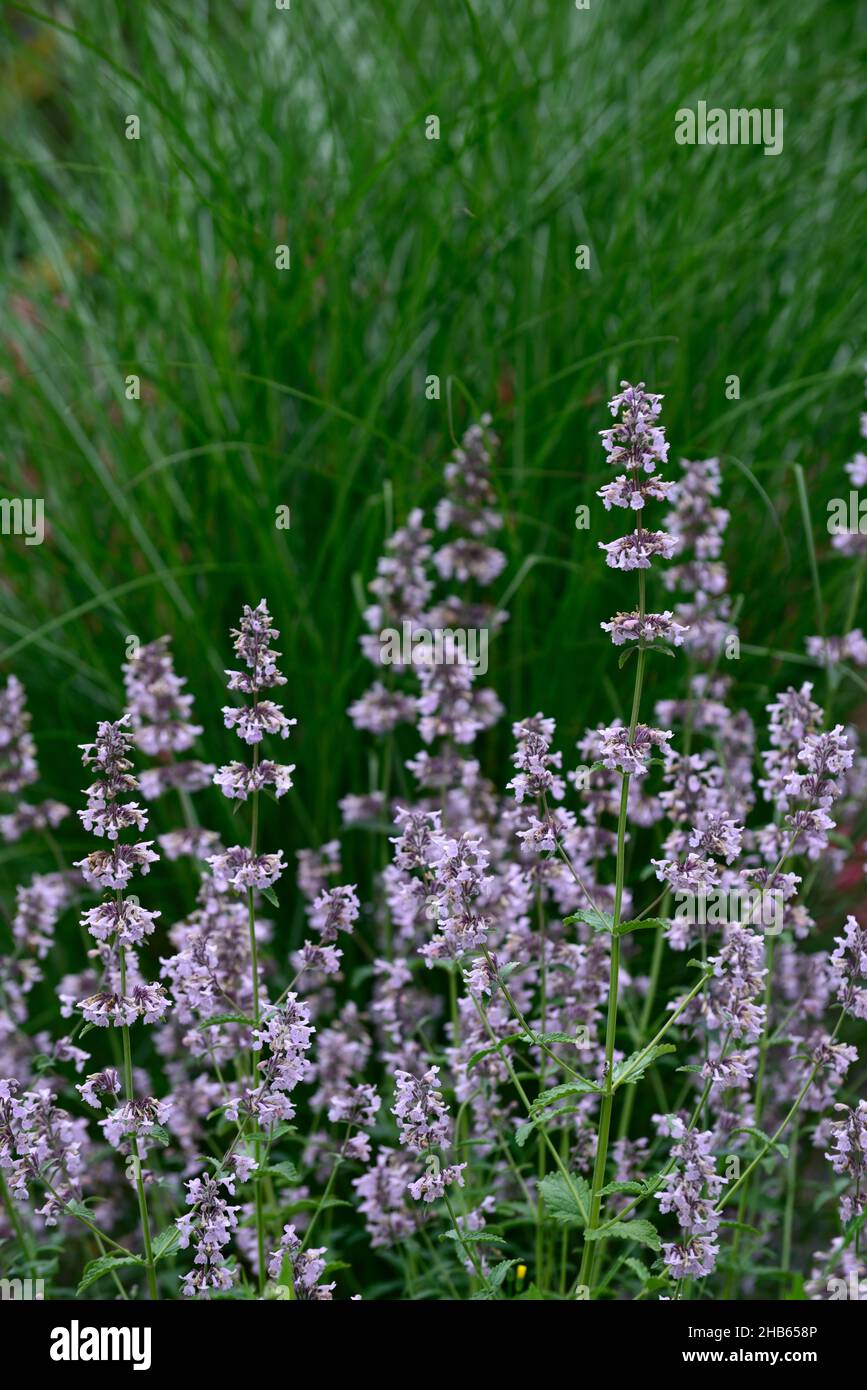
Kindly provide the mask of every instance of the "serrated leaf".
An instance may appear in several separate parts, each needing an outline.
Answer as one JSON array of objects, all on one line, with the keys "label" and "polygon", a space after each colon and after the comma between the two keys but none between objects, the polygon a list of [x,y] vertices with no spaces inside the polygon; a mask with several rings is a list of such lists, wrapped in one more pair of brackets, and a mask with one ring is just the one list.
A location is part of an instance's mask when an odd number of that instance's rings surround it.
[{"label": "serrated leaf", "polygon": [[658,918],[642,918],[619,923],[613,934],[619,937],[643,929],[665,930],[670,926],[668,922]]},{"label": "serrated leaf", "polygon": [[517,1259],[511,1259],[500,1262],[491,1269],[487,1276],[487,1284],[494,1288],[498,1288],[503,1282],[509,1270],[519,1263]]},{"label": "serrated leaf", "polygon": [[324,1211],[332,1208],[353,1206],[354,1204],[346,1200],[330,1197],[323,1200],[312,1198],[299,1198],[288,1205],[285,1210],[290,1214],[299,1211],[314,1211],[318,1209]]},{"label": "serrated leaf", "polygon": [[634,1240],[656,1251],[660,1251],[661,1245],[660,1239],[655,1227],[649,1221],[642,1219],[628,1221],[615,1221],[603,1228],[599,1228],[593,1231],[585,1231],[585,1240],[597,1240],[613,1238],[627,1240]]},{"label": "serrated leaf", "polygon": [[732,1131],[732,1135],[744,1133],[756,1138],[771,1149],[775,1149],[781,1157],[786,1158],[788,1155],[788,1145],[775,1141],[762,1130],[754,1126],[742,1126]]},{"label": "serrated leaf", "polygon": [[632,1181],[616,1181],[608,1184],[600,1190],[599,1196],[604,1196],[616,1194],[623,1194],[644,1196],[646,1192],[645,1186],[641,1183]]},{"label": "serrated leaf", "polygon": [[[290,1184],[299,1184],[301,1176],[295,1165],[287,1160],[268,1165],[259,1171],[263,1177],[269,1176],[276,1177]],[[252,1174],[256,1177],[257,1173]]]},{"label": "serrated leaf", "polygon": [[563,1032],[550,1032],[542,1033],[532,1032],[533,1041],[547,1043],[557,1042],[577,1047],[581,1045],[577,1037]]},{"label": "serrated leaf", "polygon": [[503,1047],[521,1040],[524,1035],[520,1033],[512,1033],[496,1042],[479,1049],[472,1054],[467,1063],[467,1070],[472,1069],[477,1063],[485,1058],[501,1051]]},{"label": "serrated leaf", "polygon": [[631,1269],[643,1284],[651,1278],[650,1271],[637,1259],[633,1257],[629,1257],[624,1260],[627,1267]]},{"label": "serrated leaf", "polygon": [[139,1256],[131,1255],[103,1255],[89,1262],[85,1267],[76,1291],[79,1296],[88,1288],[113,1270],[121,1267],[132,1266],[143,1266],[144,1262]]},{"label": "serrated leaf", "polygon": [[470,1244],[507,1244],[506,1238],[488,1229],[476,1231],[463,1231],[459,1234],[454,1230],[448,1230],[441,1235],[440,1239]]},{"label": "serrated leaf", "polygon": [[650,1065],[660,1056],[677,1051],[672,1044],[658,1044],[648,1050],[639,1050],[614,1066],[612,1085],[615,1088],[622,1084],[633,1084],[642,1077]]},{"label": "serrated leaf", "polygon": [[176,1225],[165,1229],[157,1234],[153,1240],[152,1249],[155,1262],[171,1253],[177,1248],[180,1237],[180,1232]]},{"label": "serrated leaf", "polygon": [[89,1198],[82,1201],[73,1198],[67,1201],[66,1206],[67,1210],[76,1216],[92,1221],[93,1215],[89,1204],[94,1202],[95,1198]]},{"label": "serrated leaf", "polygon": [[592,908],[578,910],[563,920],[567,924],[580,921],[592,927],[594,931],[611,934],[613,930],[614,920],[611,914],[600,912]]},{"label": "serrated leaf", "polygon": [[546,1107],[551,1104],[574,1095],[587,1094],[601,1094],[601,1089],[597,1084],[581,1076],[569,1082],[563,1083],[540,1092],[532,1103],[532,1110],[535,1112]]},{"label": "serrated leaf", "polygon": [[585,1226],[589,1216],[591,1201],[591,1191],[587,1181],[576,1175],[570,1176],[571,1188],[562,1173],[552,1173],[543,1178],[539,1185],[539,1189],[542,1195],[547,1216],[558,1225]]},{"label": "serrated leaf", "polygon": [[569,1107],[551,1112],[547,1111],[539,1114],[521,1124],[515,1131],[515,1140],[518,1147],[523,1147],[532,1133],[540,1126],[559,1117],[576,1113],[575,1107]]}]

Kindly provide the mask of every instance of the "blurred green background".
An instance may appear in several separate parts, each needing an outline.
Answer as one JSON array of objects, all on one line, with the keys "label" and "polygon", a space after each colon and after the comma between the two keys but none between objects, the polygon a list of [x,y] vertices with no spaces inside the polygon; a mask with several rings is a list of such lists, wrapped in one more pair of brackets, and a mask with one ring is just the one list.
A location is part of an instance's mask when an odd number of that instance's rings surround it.
[{"label": "blurred green background", "polygon": [[[433,507],[449,449],[476,411],[490,410],[504,442],[496,475],[509,563],[498,585],[513,620],[492,648],[490,677],[515,718],[540,707],[557,717],[566,758],[585,723],[610,718],[625,689],[600,621],[631,600],[632,584],[605,569],[596,543],[618,532],[593,495],[605,473],[598,437],[611,387],[624,375],[663,392],[672,457],[717,454],[723,459],[729,561],[746,645],[799,654],[819,620],[793,464],[804,467],[827,631],[841,630],[852,569],[828,549],[826,498],[846,493],[863,401],[865,140],[862,84],[866,4],[607,0],[510,3],[296,0],[283,12],[269,0],[133,4],[90,0],[40,9],[7,2],[2,17],[0,143],[0,495],[44,497],[48,532],[41,548],[0,537],[0,674],[18,673],[29,692],[46,793],[80,805],[77,744],[121,708],[125,638],[173,634],[178,671],[190,679],[208,758],[223,762],[234,742],[220,727],[229,631],[243,602],[267,597],[282,635],[288,713],[298,717],[296,791],[269,814],[268,841],[291,851],[336,832],[338,796],[369,784],[369,742],[352,731],[344,709],[371,680],[358,649],[361,595],[389,529],[414,505]],[[785,151],[676,146],[674,112],[697,104],[784,108]],[[758,714],[769,692],[809,672],[791,660],[744,653],[737,669],[742,699]],[[496,781],[507,781],[508,722],[481,744]],[[666,661],[651,672],[652,694],[671,693],[683,670]],[[839,690],[837,716],[863,705],[865,686],[849,679]],[[199,798],[203,820],[226,830],[226,806],[216,793]],[[18,852],[6,849],[1,873],[9,885],[22,876]],[[592,530],[575,531],[575,506],[591,502]],[[128,375],[141,376],[141,401],[124,399]],[[291,270],[275,268],[276,245],[291,247]],[[441,400],[425,399],[427,375],[441,377]],[[576,245],[590,246],[590,269],[575,269]],[[291,507],[291,530],[274,526],[277,507]],[[725,399],[728,376],[740,377],[740,400]],[[439,116],[441,139],[424,138],[430,114]],[[127,116],[140,118],[140,139],[126,139]]]}]

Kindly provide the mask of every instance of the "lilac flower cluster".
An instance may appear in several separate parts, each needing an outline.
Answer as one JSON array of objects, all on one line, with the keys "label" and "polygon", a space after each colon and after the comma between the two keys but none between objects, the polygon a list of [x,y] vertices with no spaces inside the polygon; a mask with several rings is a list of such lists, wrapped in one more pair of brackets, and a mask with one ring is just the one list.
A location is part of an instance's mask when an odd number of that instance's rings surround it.
[{"label": "lilac flower cluster", "polygon": [[658,1198],[661,1213],[674,1212],[685,1239],[680,1243],[662,1243],[663,1257],[666,1265],[674,1279],[708,1276],[715,1266],[719,1252],[717,1233],[721,1217],[714,1206],[727,1180],[716,1172],[716,1164],[712,1151],[714,1137],[712,1131],[698,1132],[685,1126],[677,1117],[669,1117],[671,1132],[677,1140],[670,1154],[677,1164],[677,1168],[662,1181],[664,1189]]},{"label": "lilac flower cluster", "polygon": [[[252,766],[235,761],[221,767],[214,775],[214,782],[228,798],[243,801],[270,785],[279,799],[292,785],[291,775],[296,766],[279,764],[267,759],[260,760],[259,745],[265,734],[287,738],[296,720],[287,718],[279,704],[260,697],[261,691],[287,683],[275,663],[280,653],[270,647],[280,634],[273,626],[266,602],[263,598],[255,609],[245,605],[239,628],[233,631],[235,651],[247,667],[246,671],[228,670],[228,688],[251,697],[251,705],[223,707],[225,728],[235,730],[241,740],[254,749]],[[237,845],[208,859],[219,892],[232,888],[239,892],[268,889],[279,879],[285,867],[281,850],[274,854],[260,854],[253,848]]]},{"label": "lilac flower cluster", "polygon": [[158,857],[151,849],[152,840],[125,844],[118,839],[126,828],[142,832],[147,824],[147,816],[136,801],[125,800],[138,786],[129,756],[132,741],[127,717],[114,723],[104,721],[98,724],[96,742],[82,746],[82,762],[93,766],[98,778],[86,789],[87,807],[78,813],[85,828],[113,843],[112,850],[93,852],[77,863],[86,881],[94,886],[114,890],[114,896],[85,911],[80,921],[92,937],[108,946],[107,967],[119,955],[121,981],[110,981],[108,968],[102,987],[78,1004],[86,1021],[97,1026],[128,1027],[140,1017],[148,1024],[160,1020],[170,1004],[162,986],[135,980],[126,988],[126,951],[139,946],[152,931],[160,912],[143,909],[136,898],[123,895],[136,867],[145,875]]},{"label": "lilac flower cluster", "polygon": [[444,1167],[430,1150],[443,1147],[450,1141],[451,1125],[438,1084],[439,1067],[433,1065],[420,1078],[399,1069],[395,1074],[396,1085],[395,1104],[391,1110],[397,1121],[400,1142],[410,1153],[430,1155],[425,1173],[407,1187],[413,1199],[431,1202],[443,1196],[447,1188],[453,1184],[463,1187],[466,1163]]}]

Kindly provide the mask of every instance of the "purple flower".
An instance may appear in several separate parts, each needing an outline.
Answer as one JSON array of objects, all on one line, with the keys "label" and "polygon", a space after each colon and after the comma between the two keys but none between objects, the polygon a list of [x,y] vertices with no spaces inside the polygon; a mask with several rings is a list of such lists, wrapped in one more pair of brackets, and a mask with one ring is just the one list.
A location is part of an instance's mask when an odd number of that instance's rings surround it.
[{"label": "purple flower", "polygon": [[399,1140],[412,1153],[423,1153],[432,1148],[444,1146],[450,1136],[450,1122],[442,1095],[438,1088],[439,1066],[432,1066],[419,1078],[401,1069],[394,1073],[397,1085],[395,1103],[391,1110],[398,1122]]},{"label": "purple flower", "polygon": [[[519,772],[508,784],[508,789],[514,792],[516,801],[520,804],[526,799],[538,800],[545,795],[561,801],[565,791],[565,783],[559,773],[562,763],[562,753],[550,753],[550,744],[553,733],[553,723],[539,714],[534,719],[540,730],[532,727],[534,720],[513,726],[513,731],[518,738],[517,750],[511,757]],[[542,727],[551,727],[551,734],[540,731]]]},{"label": "purple flower", "polygon": [[627,571],[638,569],[650,569],[652,557],[671,558],[675,551],[675,539],[666,533],[644,530],[640,532],[630,533],[609,543],[598,542],[600,548],[606,552],[606,563],[609,567]]},{"label": "purple flower", "polygon": [[[260,759],[258,746],[265,735],[277,735],[285,739],[298,720],[287,718],[279,704],[259,697],[261,690],[285,684],[285,679],[275,662],[279,654],[270,644],[280,636],[273,626],[266,602],[263,598],[255,609],[245,604],[238,629],[233,629],[234,649],[246,665],[247,671],[227,671],[229,689],[253,697],[250,705],[223,707],[225,728],[234,729],[243,742],[254,747],[253,766],[249,769],[235,760],[220,768],[212,779],[228,798],[244,800],[267,785],[272,785],[278,798],[292,786],[291,774],[295,765],[283,765]],[[238,889],[270,886],[282,871],[282,855],[254,857],[248,850],[249,861],[246,865],[234,863],[239,851],[236,847],[217,861],[211,861],[215,876],[232,880],[232,885]]]},{"label": "purple flower", "polygon": [[35,744],[30,733],[30,716],[26,709],[24,686],[15,676],[11,674],[4,689],[0,690],[0,792],[15,794],[38,779]]},{"label": "purple flower", "polygon": [[110,1097],[120,1095],[122,1090],[120,1078],[116,1069],[108,1067],[104,1071],[88,1075],[84,1083],[76,1086],[83,1100],[94,1109],[101,1109],[103,1104],[101,1097],[106,1096]]},{"label": "purple flower", "polygon": [[17,948],[33,954],[40,959],[44,959],[53,945],[54,929],[62,913],[71,900],[75,887],[81,884],[78,875],[56,872],[34,877],[29,885],[18,887],[16,891],[16,909],[12,924],[13,937]]},{"label": "purple flower", "polygon": [[336,940],[339,932],[352,933],[353,926],[359,915],[360,907],[355,885],[346,885],[323,891],[315,900],[308,912],[311,925],[319,934],[323,942],[329,943]]},{"label": "purple flower", "polygon": [[318,1282],[325,1270],[326,1262],[322,1257],[326,1252],[324,1248],[302,1250],[302,1243],[293,1226],[287,1224],[284,1228],[277,1251],[272,1252],[268,1264],[268,1274],[273,1279],[281,1278],[284,1264],[288,1262],[292,1281],[294,1298],[301,1301],[331,1301],[335,1283],[324,1285]]},{"label": "purple flower", "polygon": [[635,776],[644,776],[648,770],[654,746],[663,751],[672,737],[672,732],[651,728],[642,724],[637,724],[631,735],[629,730],[618,723],[600,731],[601,743],[601,760],[605,767]]},{"label": "purple flower", "polygon": [[406,1198],[413,1171],[413,1164],[402,1153],[388,1149],[380,1149],[373,1167],[352,1182],[360,1199],[358,1208],[364,1218],[372,1249],[388,1247],[413,1234],[419,1225],[420,1215],[407,1205]]},{"label": "purple flower", "polygon": [[846,1011],[855,1018],[867,1019],[867,988],[855,982],[867,978],[867,929],[862,928],[856,918],[850,914],[846,920],[842,936],[835,938],[836,948],[830,957],[830,963],[838,980],[837,998]]},{"label": "purple flower", "polygon": [[414,1199],[430,1203],[442,1197],[447,1187],[456,1184],[460,1187],[464,1186],[463,1172],[467,1165],[465,1163],[441,1168],[438,1163],[425,1171],[421,1177],[409,1185],[408,1190]]},{"label": "purple flower", "polygon": [[842,1119],[830,1123],[828,1127],[831,1138],[832,1152],[826,1154],[836,1174],[848,1176],[854,1184],[855,1192],[844,1194],[840,1200],[840,1218],[846,1224],[864,1211],[867,1200],[867,1118],[867,1102],[861,1100],[855,1109],[839,1103],[834,1108],[843,1115]]},{"label": "purple flower", "polygon": [[262,1081],[254,1088],[247,1089],[243,1096],[232,1101],[226,1109],[227,1118],[237,1121],[241,1115],[254,1116],[265,1131],[279,1123],[293,1119],[295,1108],[288,1096],[299,1083],[310,1078],[311,1064],[306,1054],[310,1049],[313,1031],[307,1006],[299,1002],[295,993],[288,993],[283,1005],[268,1008],[261,1028],[253,1030],[252,1048],[257,1052],[267,1048],[268,1055],[257,1063],[257,1072]]},{"label": "purple flower", "polygon": [[140,1100],[127,1100],[98,1121],[110,1145],[118,1150],[130,1138],[135,1138],[138,1156],[146,1156],[148,1141],[155,1128],[162,1127],[172,1111],[171,1101],[149,1098]]},{"label": "purple flower", "polygon": [[678,1223],[687,1238],[682,1244],[662,1244],[663,1258],[673,1278],[704,1277],[714,1268],[718,1254],[716,1234],[721,1218],[714,1205],[727,1179],[716,1173],[716,1162],[712,1153],[713,1135],[711,1131],[699,1132],[689,1129],[675,1116],[668,1116],[670,1131],[678,1141],[672,1147],[672,1158],[677,1161],[676,1170],[664,1177],[664,1190],[658,1197],[661,1213],[676,1213]]},{"label": "purple flower", "polygon": [[179,1247],[184,1250],[193,1242],[195,1250],[194,1268],[183,1276],[183,1292],[185,1296],[209,1298],[211,1290],[223,1292],[231,1288],[235,1277],[235,1271],[227,1266],[223,1252],[238,1224],[237,1217],[240,1206],[230,1206],[220,1194],[220,1183],[232,1194],[234,1190],[231,1177],[222,1176],[215,1179],[205,1175],[200,1178],[193,1178],[187,1184],[187,1202],[190,1210],[175,1221],[180,1233]]},{"label": "purple flower", "polygon": [[211,867],[218,892],[224,892],[231,888],[238,892],[244,892],[250,889],[260,891],[270,887],[279,879],[286,867],[281,850],[274,854],[254,854],[245,846],[233,846],[221,854],[208,858],[207,863]]},{"label": "purple flower", "polygon": [[669,642],[676,646],[681,646],[689,628],[675,621],[670,609],[660,613],[639,614],[639,612],[619,613],[609,622],[600,624],[603,630],[610,633],[613,644],[619,646],[629,641],[639,641],[644,643]]},{"label": "purple flower", "polygon": [[194,697],[182,691],[186,682],[176,675],[169,646],[170,638],[164,636],[140,648],[123,667],[128,712],[136,746],[146,755],[155,756],[187,750],[203,730],[189,721]]}]

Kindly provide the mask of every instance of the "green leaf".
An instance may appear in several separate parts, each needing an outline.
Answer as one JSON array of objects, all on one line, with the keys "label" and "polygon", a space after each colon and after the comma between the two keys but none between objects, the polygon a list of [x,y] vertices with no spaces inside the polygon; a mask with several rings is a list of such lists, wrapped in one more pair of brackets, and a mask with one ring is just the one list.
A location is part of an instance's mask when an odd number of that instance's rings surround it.
[{"label": "green leaf", "polygon": [[643,645],[644,652],[654,652],[665,655],[673,659],[675,656],[675,651],[668,646],[652,643]]},{"label": "green leaf", "polygon": [[454,1230],[448,1230],[441,1235],[440,1239],[456,1241],[462,1244],[507,1244],[506,1239],[490,1229],[475,1231],[463,1231],[459,1234]]},{"label": "green leaf", "polygon": [[285,1210],[290,1214],[301,1211],[313,1211],[320,1209],[324,1211],[332,1208],[353,1206],[354,1204],[346,1200],[330,1197],[322,1200],[314,1198],[300,1198],[292,1202]]},{"label": "green leaf", "polygon": [[614,1221],[609,1225],[592,1231],[585,1231],[585,1240],[599,1240],[613,1238],[627,1240],[634,1240],[656,1251],[660,1251],[661,1245],[660,1239],[655,1227],[649,1221],[642,1219],[628,1221]]},{"label": "green leaf", "polygon": [[153,1239],[152,1248],[155,1262],[171,1253],[177,1248],[180,1237],[180,1230],[175,1226],[171,1226],[158,1233]]},{"label": "green leaf", "polygon": [[273,888],[271,887],[265,887],[260,890],[263,896],[273,905],[279,908],[279,900]]},{"label": "green leaf", "polygon": [[538,1186],[543,1198],[547,1215],[555,1224],[585,1226],[589,1216],[591,1201],[591,1190],[586,1180],[574,1174],[570,1179],[571,1187],[561,1172],[546,1175]]},{"label": "green leaf", "polygon": [[525,1035],[518,1033],[513,1033],[499,1040],[497,1043],[488,1045],[474,1052],[468,1061],[467,1066],[467,1070],[471,1069],[480,1061],[486,1057],[492,1055],[501,1051],[503,1047],[521,1040]]},{"label": "green leaf", "polygon": [[548,1044],[553,1042],[566,1044],[577,1047],[583,1045],[579,1043],[578,1038],[573,1035],[561,1032],[552,1032],[540,1033],[534,1032],[532,1034],[534,1041]]},{"label": "green leaf", "polygon": [[651,1048],[635,1052],[631,1056],[616,1064],[613,1073],[613,1087],[617,1088],[620,1084],[633,1084],[642,1077],[648,1068],[658,1057],[676,1051],[675,1047],[671,1044],[658,1044]]},{"label": "green leaf", "polygon": [[631,644],[620,654],[618,661],[618,669],[622,669],[627,663],[637,649],[635,645]]},{"label": "green leaf", "polygon": [[540,1113],[519,1126],[515,1132],[515,1140],[518,1147],[523,1147],[532,1133],[540,1126],[558,1117],[576,1113],[575,1107],[568,1107],[556,1111]]},{"label": "green leaf", "polygon": [[81,1295],[85,1290],[116,1268],[128,1266],[143,1266],[144,1262],[139,1256],[131,1255],[104,1255],[89,1262],[85,1267],[80,1281],[77,1288],[77,1295]]},{"label": "green leaf", "polygon": [[95,1198],[87,1198],[83,1202],[73,1198],[67,1201],[66,1206],[68,1211],[77,1217],[92,1221],[93,1215],[90,1204],[94,1203]]},{"label": "green leaf", "polygon": [[[270,1176],[279,1178],[283,1181],[292,1185],[297,1185],[300,1181],[301,1176],[295,1165],[288,1161],[281,1161],[267,1166],[260,1170],[262,1177]],[[254,1177],[258,1175],[254,1173]]]},{"label": "green leaf", "polygon": [[611,914],[600,912],[592,908],[579,910],[564,919],[564,923],[582,922],[592,927],[594,931],[611,934],[613,932],[614,920]]},{"label": "green leaf", "polygon": [[641,918],[619,923],[614,932],[616,936],[620,937],[635,931],[646,929],[667,929],[669,925],[667,921],[657,918]]},{"label": "green leaf", "polygon": [[646,1189],[643,1183],[631,1181],[616,1181],[608,1184],[600,1190],[600,1196],[604,1196],[616,1194],[625,1194],[642,1196],[646,1194]]},{"label": "green leaf", "polygon": [[770,1149],[775,1149],[781,1157],[786,1158],[789,1152],[787,1144],[776,1142],[762,1130],[754,1126],[742,1126],[732,1131],[732,1135],[743,1133],[749,1134],[761,1141],[762,1145],[768,1145]]},{"label": "green leaf", "polygon": [[642,1284],[648,1281],[651,1277],[650,1271],[637,1259],[633,1257],[625,1258],[625,1263],[639,1279]]},{"label": "green leaf", "polygon": [[497,1288],[501,1286],[509,1270],[519,1263],[517,1259],[512,1259],[500,1262],[492,1268],[487,1276],[487,1283],[489,1287]]},{"label": "green leaf", "polygon": [[569,1082],[563,1083],[540,1092],[532,1103],[532,1110],[535,1112],[546,1107],[550,1104],[573,1095],[593,1093],[600,1094],[601,1088],[596,1084],[581,1076]]}]

